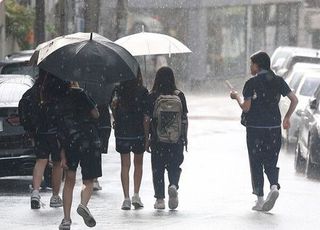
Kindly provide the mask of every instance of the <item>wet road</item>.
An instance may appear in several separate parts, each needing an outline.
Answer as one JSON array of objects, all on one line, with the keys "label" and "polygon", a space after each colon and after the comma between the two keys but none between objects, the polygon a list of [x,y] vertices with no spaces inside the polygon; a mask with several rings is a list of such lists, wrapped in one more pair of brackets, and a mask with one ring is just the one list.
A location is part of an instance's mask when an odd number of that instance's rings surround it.
[{"label": "wet road", "polygon": [[[317,229],[320,224],[319,218],[320,214],[320,181],[310,180],[301,175],[295,174],[293,167],[293,155],[283,149],[279,160],[281,189],[279,199],[271,213],[260,213],[251,211],[255,198],[251,193],[249,166],[245,142],[245,131],[238,121],[240,113],[235,101],[231,101],[226,97],[215,98],[191,96],[189,100],[190,121],[189,134],[189,152],[185,153],[185,160],[182,166],[182,173],[179,194],[180,204],[176,211],[163,210],[159,211],[153,209],[154,201],[150,162],[150,154],[146,152],[144,160],[144,172],[140,195],[145,205],[144,209],[125,211],[120,209],[123,197],[120,179],[120,161],[119,154],[114,151],[114,137],[110,141],[109,154],[103,155],[103,176],[100,180],[103,190],[95,193],[89,203],[89,207],[97,222],[95,229],[202,229]],[[31,177],[18,178],[0,178],[0,216],[1,220],[0,229],[24,230],[39,229],[48,230],[57,229],[63,216],[61,208],[54,209],[49,207],[50,191],[42,192],[42,201],[47,205],[39,210],[30,210],[29,186]],[[74,195],[74,201],[72,213],[72,230],[88,229],[75,211],[78,204],[81,182],[79,173]],[[264,190],[268,192],[268,183]]]}]

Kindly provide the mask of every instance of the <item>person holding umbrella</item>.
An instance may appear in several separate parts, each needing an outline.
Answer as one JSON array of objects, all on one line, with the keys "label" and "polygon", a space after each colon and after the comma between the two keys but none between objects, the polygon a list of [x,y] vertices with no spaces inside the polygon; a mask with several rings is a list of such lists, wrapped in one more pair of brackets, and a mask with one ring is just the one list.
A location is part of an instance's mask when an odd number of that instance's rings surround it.
[{"label": "person holding umbrella", "polygon": [[[142,85],[142,76],[139,68],[138,70],[138,77],[132,80],[121,82],[120,86],[116,87],[113,93],[111,105],[112,112],[114,119],[114,125],[116,141],[116,151],[120,153],[121,159],[121,179],[124,197],[124,200],[121,207],[122,210],[131,210],[131,204],[136,208],[140,208],[144,206],[140,198],[139,193],[143,170],[143,156],[145,149],[145,145],[149,130],[148,104],[147,102],[148,96],[148,90]],[[134,194],[131,201],[129,194],[129,173],[131,162],[130,153],[134,152]]]},{"label": "person holding umbrella", "polygon": [[[279,169],[277,165],[281,144],[281,116],[278,105],[281,95],[288,97],[291,102],[288,110],[283,120],[282,124],[284,129],[290,128],[290,118],[296,107],[298,100],[283,78],[276,76],[270,68],[270,58],[267,53],[260,51],[255,53],[250,57],[251,61],[250,69],[253,76],[245,84],[243,90],[243,103],[237,91],[232,90],[230,94],[231,98],[237,101],[242,111],[242,124],[246,126],[247,138],[247,144],[249,159],[253,193],[257,196],[256,204],[251,208],[256,211],[270,211],[273,207],[279,195],[280,186],[278,181],[279,177]],[[270,191],[265,201],[264,198],[264,182],[263,169],[267,176],[270,184]]]},{"label": "person holding umbrella", "polygon": [[85,224],[89,227],[93,227],[96,225],[96,221],[90,212],[87,206],[92,194],[93,188],[93,182],[95,178],[101,177],[102,173],[101,166],[101,154],[99,134],[96,126],[96,122],[99,117],[99,113],[95,103],[79,86],[77,82],[71,82],[70,87],[65,93],[64,100],[57,106],[61,116],[59,127],[59,132],[63,149],[61,156],[61,161],[62,167],[66,169],[65,182],[63,190],[63,201],[64,217],[59,227],[60,230],[70,229],[71,223],[72,223],[70,214],[73,196],[73,191],[75,183],[77,166],[80,164],[81,168],[83,187],[81,191],[81,202],[77,208],[77,213],[83,217]]}]

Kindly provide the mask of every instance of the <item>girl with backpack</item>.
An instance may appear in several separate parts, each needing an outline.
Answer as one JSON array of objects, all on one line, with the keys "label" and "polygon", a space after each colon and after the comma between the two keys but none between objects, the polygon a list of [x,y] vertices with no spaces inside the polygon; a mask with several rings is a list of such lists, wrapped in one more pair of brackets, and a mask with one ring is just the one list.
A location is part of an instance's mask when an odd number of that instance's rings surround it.
[{"label": "girl with backpack", "polygon": [[179,182],[181,171],[180,166],[184,160],[183,147],[187,145],[187,136],[188,120],[187,115],[188,111],[185,97],[182,91],[178,90],[175,84],[175,79],[172,69],[168,67],[162,67],[157,71],[156,76],[152,90],[149,96],[150,109],[152,118],[151,125],[151,137],[150,141],[153,181],[156,201],[154,205],[154,209],[165,209],[165,204],[164,200],[165,196],[165,189],[164,178],[165,168],[168,171],[169,183],[168,191],[169,197],[168,205],[170,209],[176,209],[178,206],[178,194]]},{"label": "girl with backpack", "polygon": [[[120,83],[120,85],[113,90],[111,106],[114,121],[114,125],[116,141],[116,151],[120,153],[121,159],[121,179],[124,196],[124,200],[121,209],[124,210],[131,210],[131,204],[136,208],[142,208],[143,204],[140,199],[139,192],[141,183],[143,168],[143,154],[145,150],[145,145],[147,138],[149,128],[148,103],[147,104],[148,96],[148,90],[143,86],[141,73],[139,68],[138,73],[138,78]],[[134,152],[134,194],[131,201],[129,194],[129,173],[131,162],[130,153]]]}]

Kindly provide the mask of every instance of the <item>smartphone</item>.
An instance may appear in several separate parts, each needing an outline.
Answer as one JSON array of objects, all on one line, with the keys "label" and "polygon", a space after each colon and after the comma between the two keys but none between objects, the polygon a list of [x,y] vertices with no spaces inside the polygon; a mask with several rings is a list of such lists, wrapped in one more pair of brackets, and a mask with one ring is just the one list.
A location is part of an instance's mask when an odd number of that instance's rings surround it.
[{"label": "smartphone", "polygon": [[234,88],[228,80],[225,80],[226,85],[227,85],[230,90],[234,90]]}]

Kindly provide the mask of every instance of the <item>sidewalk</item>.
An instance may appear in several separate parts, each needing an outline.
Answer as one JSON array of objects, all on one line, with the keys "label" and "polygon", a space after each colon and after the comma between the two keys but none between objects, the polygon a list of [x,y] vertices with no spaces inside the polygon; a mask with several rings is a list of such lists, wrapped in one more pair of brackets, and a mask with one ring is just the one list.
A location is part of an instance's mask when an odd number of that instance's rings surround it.
[{"label": "sidewalk", "polygon": [[224,95],[213,96],[205,95],[196,95],[198,96],[192,95],[190,96],[186,95],[187,103],[188,103],[188,107],[193,109],[189,109],[189,113],[188,115],[190,119],[205,119],[212,120],[210,119],[219,120],[240,120],[241,110],[238,105],[236,101],[231,99],[227,93]]}]

